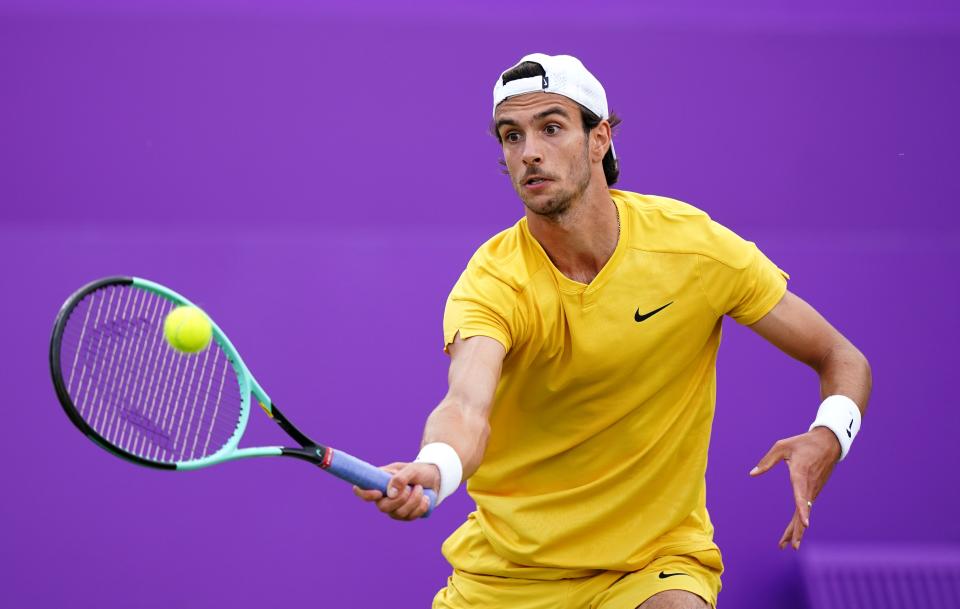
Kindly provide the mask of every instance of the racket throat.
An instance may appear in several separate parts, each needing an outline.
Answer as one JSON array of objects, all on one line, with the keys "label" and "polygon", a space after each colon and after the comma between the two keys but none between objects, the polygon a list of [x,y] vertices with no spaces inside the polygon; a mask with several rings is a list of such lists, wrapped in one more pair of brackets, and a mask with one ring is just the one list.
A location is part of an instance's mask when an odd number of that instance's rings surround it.
[{"label": "racket throat", "polygon": [[309,448],[314,447],[322,448],[292,424],[275,405],[271,403],[269,409],[265,405],[261,404],[261,406],[271,417],[288,435],[299,443],[303,447]]}]

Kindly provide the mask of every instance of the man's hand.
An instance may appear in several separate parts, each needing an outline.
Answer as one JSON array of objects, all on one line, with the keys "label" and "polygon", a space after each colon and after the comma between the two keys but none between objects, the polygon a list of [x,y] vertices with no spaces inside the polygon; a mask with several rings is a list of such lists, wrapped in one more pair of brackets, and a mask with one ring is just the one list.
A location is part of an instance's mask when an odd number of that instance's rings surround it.
[{"label": "man's hand", "polygon": [[388,484],[387,498],[379,490],[363,490],[355,486],[354,493],[363,500],[369,502],[376,502],[377,507],[393,519],[409,521],[419,519],[429,508],[429,500],[423,495],[423,488],[429,488],[438,491],[440,484],[440,472],[436,465],[425,463],[408,463],[396,462],[380,468],[394,475]]},{"label": "man's hand", "polygon": [[755,468],[750,472],[750,476],[757,476],[769,470],[781,460],[785,461],[788,467],[795,501],[795,511],[778,545],[782,550],[788,543],[798,550],[804,532],[810,525],[810,508],[824,486],[840,456],[840,444],[832,431],[823,427],[818,427],[806,433],[777,441]]}]

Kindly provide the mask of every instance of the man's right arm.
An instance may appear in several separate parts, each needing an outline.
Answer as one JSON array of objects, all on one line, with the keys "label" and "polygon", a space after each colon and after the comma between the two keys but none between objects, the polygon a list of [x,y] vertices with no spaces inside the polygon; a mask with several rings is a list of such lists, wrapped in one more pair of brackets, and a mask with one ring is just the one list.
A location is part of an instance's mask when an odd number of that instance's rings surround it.
[{"label": "man's right arm", "polygon": [[[455,450],[462,464],[463,480],[469,478],[479,467],[482,461],[489,433],[489,415],[506,351],[498,341],[482,335],[463,340],[458,334],[448,348],[451,358],[448,376],[448,393],[428,417],[424,431],[422,445],[438,442],[446,443]],[[440,475],[438,466],[427,463],[400,463],[389,464],[384,469],[393,474],[389,485],[387,498],[381,492],[355,489],[355,493],[364,500],[376,502],[379,509],[393,518],[403,520],[414,520],[427,511],[428,503],[422,492],[422,488],[440,489]]]}]

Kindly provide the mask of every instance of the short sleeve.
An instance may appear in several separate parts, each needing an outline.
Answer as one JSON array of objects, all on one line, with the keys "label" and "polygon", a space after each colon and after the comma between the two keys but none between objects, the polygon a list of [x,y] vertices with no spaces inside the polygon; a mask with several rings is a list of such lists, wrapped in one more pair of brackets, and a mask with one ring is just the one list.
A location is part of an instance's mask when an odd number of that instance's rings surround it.
[{"label": "short sleeve", "polygon": [[708,302],[718,315],[728,315],[742,325],[750,325],[760,320],[781,300],[786,291],[789,275],[778,267],[760,251],[754,243],[745,240],[716,222],[710,221],[708,248],[698,259],[699,277]]},{"label": "short sleeve", "polygon": [[478,335],[493,338],[502,344],[508,354],[514,342],[515,331],[514,316],[517,300],[517,292],[506,283],[492,274],[482,266],[471,262],[455,284],[447,300],[443,319],[444,337],[444,351],[452,343],[458,332],[463,339]]}]

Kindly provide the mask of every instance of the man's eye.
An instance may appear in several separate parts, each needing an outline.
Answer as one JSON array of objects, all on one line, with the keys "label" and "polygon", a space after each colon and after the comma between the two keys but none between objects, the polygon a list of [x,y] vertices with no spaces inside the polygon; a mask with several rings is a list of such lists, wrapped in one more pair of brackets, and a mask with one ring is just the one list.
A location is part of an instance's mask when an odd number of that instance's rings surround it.
[{"label": "man's eye", "polygon": [[559,125],[551,124],[546,126],[544,130],[546,134],[550,135],[554,135],[558,133],[560,129]]},{"label": "man's eye", "polygon": [[518,142],[520,138],[520,134],[514,131],[515,132],[511,132],[507,133],[504,139],[509,142],[513,143]]}]

